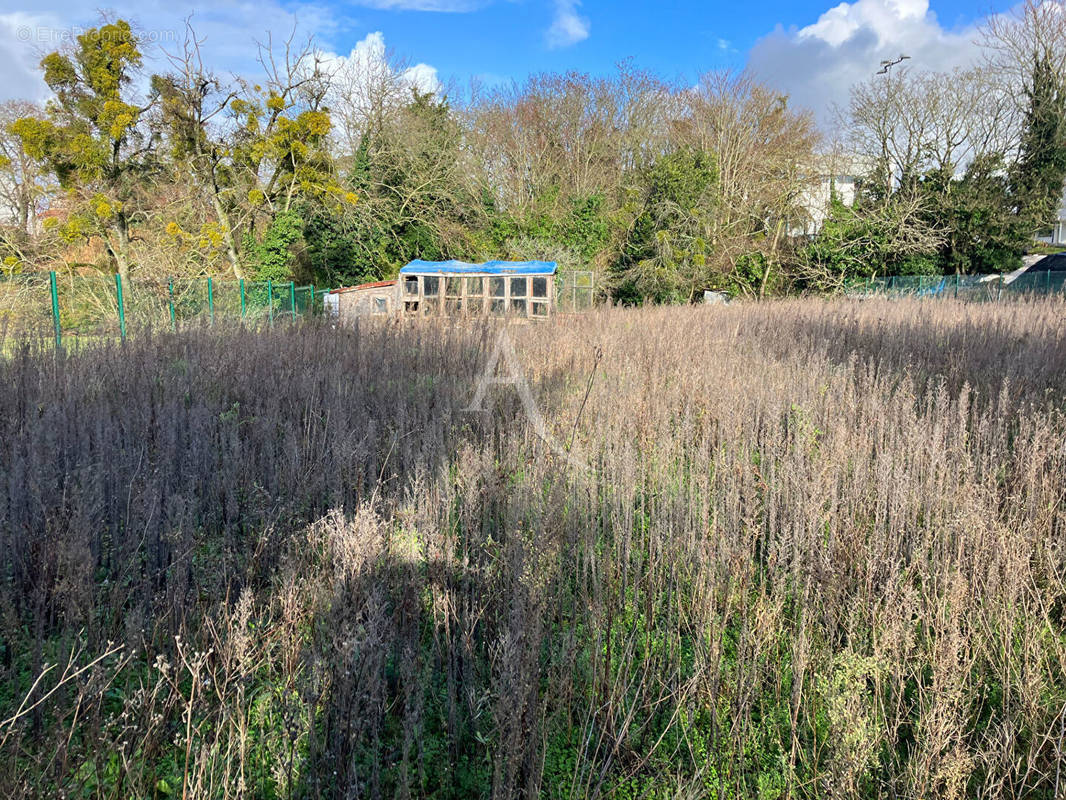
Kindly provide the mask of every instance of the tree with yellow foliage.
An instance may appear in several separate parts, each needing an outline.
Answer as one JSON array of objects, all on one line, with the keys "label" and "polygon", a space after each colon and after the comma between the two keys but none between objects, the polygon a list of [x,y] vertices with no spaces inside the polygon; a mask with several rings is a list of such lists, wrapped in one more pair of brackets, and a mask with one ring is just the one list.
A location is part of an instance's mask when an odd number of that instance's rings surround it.
[{"label": "tree with yellow foliage", "polygon": [[212,227],[223,244],[226,258],[235,277],[243,277],[244,265],[258,260],[251,252],[278,218],[291,215],[302,200],[330,206],[353,204],[357,198],[338,183],[328,143],[332,119],[324,103],[331,77],[323,70],[310,42],[295,48],[292,37],[277,49],[272,42],[259,46],[259,61],[267,78],[262,84],[239,80],[226,84],[204,66],[200,53],[200,41],[189,27],[182,52],[171,56],[172,70],[168,75],[152,77],[153,92],[161,99],[162,120],[171,159],[185,166],[202,196],[208,198],[217,223]]},{"label": "tree with yellow foliage", "polygon": [[103,241],[114,270],[126,279],[131,268],[130,243],[135,226],[144,220],[139,212],[143,191],[157,167],[155,148],[157,138],[146,123],[152,102],[142,106],[135,101],[133,86],[142,64],[138,40],[128,23],[119,19],[88,30],[76,38],[76,44],[67,52],[51,52],[41,60],[45,81],[54,93],[44,118],[26,116],[13,123],[12,131],[19,137],[28,156],[42,160],[67,194],[68,214],[60,233],[70,241],[97,236]]}]

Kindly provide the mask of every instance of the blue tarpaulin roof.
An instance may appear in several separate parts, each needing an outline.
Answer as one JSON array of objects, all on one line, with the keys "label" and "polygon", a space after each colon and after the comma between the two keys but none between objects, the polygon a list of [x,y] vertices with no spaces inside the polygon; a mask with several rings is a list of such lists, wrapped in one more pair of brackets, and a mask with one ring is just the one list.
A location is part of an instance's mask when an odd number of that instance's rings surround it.
[{"label": "blue tarpaulin roof", "polygon": [[432,261],[414,260],[401,268],[400,274],[443,274],[468,273],[514,275],[533,275],[554,274],[558,268],[556,262],[534,261],[489,261],[481,263],[469,263],[455,260],[447,261]]}]

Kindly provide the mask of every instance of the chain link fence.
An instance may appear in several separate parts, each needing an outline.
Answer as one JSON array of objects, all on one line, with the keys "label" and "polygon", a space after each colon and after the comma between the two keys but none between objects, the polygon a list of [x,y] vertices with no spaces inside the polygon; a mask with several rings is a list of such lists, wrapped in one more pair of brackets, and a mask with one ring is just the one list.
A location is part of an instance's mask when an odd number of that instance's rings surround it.
[{"label": "chain link fence", "polygon": [[[29,274],[0,276],[0,352],[5,344],[24,337],[54,337],[58,347],[70,342],[118,339],[149,329],[178,329],[182,324],[236,321],[279,325],[321,312],[325,290],[283,282],[186,278],[162,282],[132,279],[123,281],[118,275],[80,275],[38,272]],[[597,301],[595,275],[591,270],[560,273],[556,280],[557,309],[565,313],[591,310]]]},{"label": "chain link fence", "polygon": [[225,280],[210,278],[177,279],[163,283],[151,281],[123,280],[117,275],[107,276],[59,275],[53,272],[0,277],[0,345],[24,336],[54,336],[57,346],[62,346],[63,340],[93,340],[119,338],[148,329],[176,329],[184,324],[200,324],[226,320],[271,324],[291,322],[314,313],[322,305],[315,298],[323,293],[312,286],[299,286],[292,282]]},{"label": "chain link fence", "polygon": [[962,299],[978,301],[996,301],[1012,297],[1066,295],[1066,271],[1029,271],[1019,274],[995,275],[902,276],[874,277],[853,282],[846,288],[846,295],[853,297],[921,297]]}]

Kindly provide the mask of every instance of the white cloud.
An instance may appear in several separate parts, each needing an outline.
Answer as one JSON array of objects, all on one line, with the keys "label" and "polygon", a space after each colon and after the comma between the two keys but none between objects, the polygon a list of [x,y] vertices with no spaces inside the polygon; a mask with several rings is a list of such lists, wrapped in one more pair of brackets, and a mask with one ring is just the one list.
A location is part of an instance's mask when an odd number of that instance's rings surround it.
[{"label": "white cloud", "polygon": [[444,90],[436,68],[424,63],[408,65],[391,57],[387,49],[384,36],[379,30],[368,34],[354,46],[346,57],[326,52],[319,55],[327,71],[333,75],[328,101],[334,117],[334,135],[339,145],[354,153],[364,134],[380,123],[382,112],[411,101],[411,90],[426,93],[438,94]]},{"label": "white cloud", "polygon": [[577,8],[580,4],[580,0],[555,0],[555,15],[552,23],[547,32],[547,42],[549,47],[556,48],[569,46],[580,42],[588,38],[590,33],[590,22],[587,17],[580,16],[577,12]]},{"label": "white cloud", "polygon": [[430,92],[435,94],[441,91],[443,85],[439,79],[437,69],[424,63],[420,63],[406,69],[403,74],[405,81],[422,93]]},{"label": "white cloud", "polygon": [[[265,42],[269,33],[279,45],[297,29],[297,41],[312,33],[319,37],[328,37],[340,27],[331,12],[323,6],[312,3],[291,3],[284,0],[222,0],[194,11],[192,6],[169,0],[110,0],[108,6],[115,16],[129,20],[142,38],[146,72],[158,72],[171,68],[162,50],[177,51],[185,37],[185,20],[189,17],[198,36],[204,39],[202,50],[205,63],[222,76],[231,73],[251,75],[259,73],[255,41]],[[59,48],[87,29],[100,24],[100,18],[80,0],[46,0],[47,10],[36,14],[22,13],[0,14],[0,74],[5,78],[0,84],[0,100],[16,98],[45,99],[49,94],[37,66],[43,54]]]},{"label": "white cloud", "polygon": [[850,87],[855,83],[873,77],[882,60],[894,59],[903,54],[910,56],[909,66],[915,69],[944,71],[974,63],[979,56],[975,26],[953,31],[944,29],[930,9],[928,0],[857,0],[842,3],[825,12],[813,23],[798,30],[778,29],[758,41],[749,54],[748,67],[753,75],[788,95],[793,105],[811,108],[824,123],[830,121],[832,105],[846,106]]},{"label": "white cloud", "polygon": [[[347,56],[341,56],[331,53],[322,54],[327,70],[336,73],[340,79],[337,84],[349,92],[360,90],[359,84],[368,82],[383,74],[397,75],[404,86],[416,89],[421,92],[438,93],[442,88],[436,67],[423,63],[396,67],[390,60],[383,33],[376,31],[368,34],[355,45]],[[345,98],[338,98],[342,103]]]}]

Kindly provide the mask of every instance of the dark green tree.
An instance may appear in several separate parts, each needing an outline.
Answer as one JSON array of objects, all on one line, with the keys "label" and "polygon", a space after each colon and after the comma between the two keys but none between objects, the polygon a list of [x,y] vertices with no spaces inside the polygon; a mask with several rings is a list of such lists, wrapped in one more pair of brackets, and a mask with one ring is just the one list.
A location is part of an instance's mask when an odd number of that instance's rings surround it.
[{"label": "dark green tree", "polygon": [[718,174],[713,154],[689,147],[682,147],[662,157],[651,166],[643,177],[641,194],[633,205],[635,216],[624,240],[618,258],[611,268],[611,282],[616,297],[624,302],[673,302],[690,300],[705,284],[709,232],[713,222],[713,205],[709,196]]},{"label": "dark green tree", "polygon": [[1035,56],[1030,86],[1026,87],[1027,106],[1019,156],[1012,172],[1012,186],[1018,216],[1032,233],[1051,224],[1061,198],[1066,177],[1066,93],[1061,75],[1056,71],[1050,53],[1046,52]]},{"label": "dark green tree", "polygon": [[1000,154],[987,154],[976,157],[959,178],[941,173],[934,173],[926,177],[922,187],[932,198],[926,207],[930,225],[942,228],[944,233],[943,243],[938,252],[938,272],[945,274],[983,274],[1010,271],[1020,266],[1022,256],[1032,241],[1032,223],[1013,209],[1010,182]]}]

